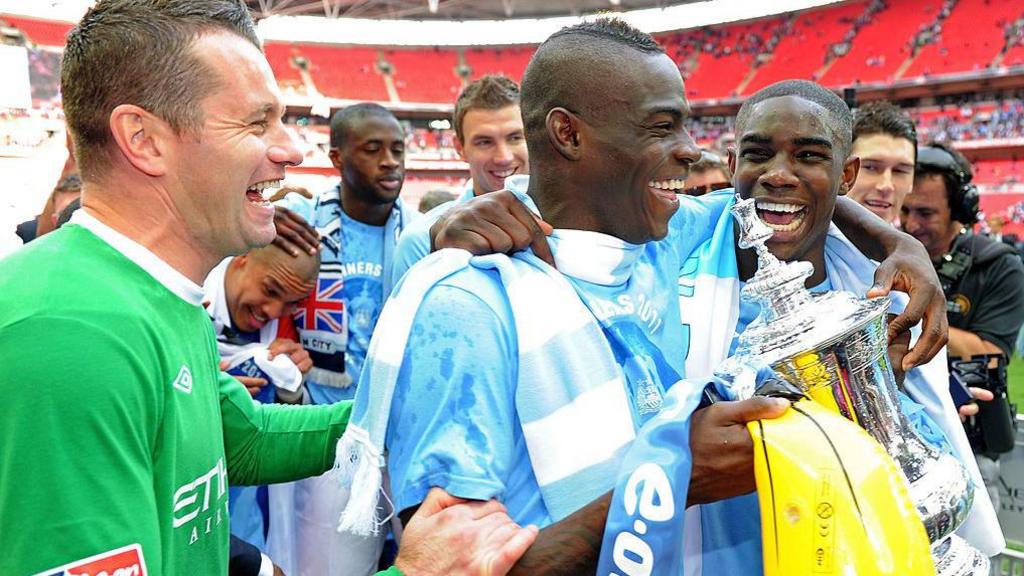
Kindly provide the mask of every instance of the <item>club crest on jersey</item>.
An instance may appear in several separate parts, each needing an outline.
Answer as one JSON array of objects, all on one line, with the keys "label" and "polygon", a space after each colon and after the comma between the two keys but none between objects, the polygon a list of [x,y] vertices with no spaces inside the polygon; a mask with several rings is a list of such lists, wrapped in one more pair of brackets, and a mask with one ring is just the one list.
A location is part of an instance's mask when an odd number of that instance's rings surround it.
[{"label": "club crest on jersey", "polygon": [[132,544],[73,562],[60,567],[39,573],[35,576],[146,576],[147,572],[140,544]]},{"label": "club crest on jersey", "polygon": [[192,374],[186,365],[182,365],[176,378],[172,384],[174,388],[186,393],[190,394],[192,390],[193,380]]},{"label": "club crest on jersey", "polygon": [[317,280],[316,291],[300,302],[294,314],[294,324],[301,337],[303,346],[312,351],[329,354],[344,350],[347,342],[348,318],[343,292],[344,280],[341,273],[321,272]]}]

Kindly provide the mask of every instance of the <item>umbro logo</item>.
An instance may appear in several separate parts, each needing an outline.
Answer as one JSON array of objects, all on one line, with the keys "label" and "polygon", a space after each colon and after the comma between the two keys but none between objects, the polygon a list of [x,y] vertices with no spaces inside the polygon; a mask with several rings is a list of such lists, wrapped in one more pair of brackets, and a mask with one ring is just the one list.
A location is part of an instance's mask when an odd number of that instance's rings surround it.
[{"label": "umbro logo", "polygon": [[172,385],[175,388],[185,393],[190,394],[192,390],[193,380],[192,374],[186,365],[182,365],[178,374]]}]

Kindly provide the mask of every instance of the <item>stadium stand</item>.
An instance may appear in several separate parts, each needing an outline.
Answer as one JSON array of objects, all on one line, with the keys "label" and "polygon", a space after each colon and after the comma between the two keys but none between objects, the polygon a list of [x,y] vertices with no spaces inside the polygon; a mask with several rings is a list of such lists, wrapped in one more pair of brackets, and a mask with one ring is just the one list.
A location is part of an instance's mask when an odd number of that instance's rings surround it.
[{"label": "stadium stand", "polygon": [[456,73],[458,62],[458,53],[452,49],[433,48],[435,49],[398,49],[386,51],[385,56],[392,67],[392,75],[399,98],[405,102],[435,103],[440,102],[454,102],[461,87],[461,82]]},{"label": "stadium stand", "polygon": [[1004,28],[1005,24],[1020,17],[1024,11],[1024,5],[1018,2],[991,0],[959,0],[953,7],[950,14],[932,40],[921,49],[906,72],[906,76],[913,77],[979,70],[990,66],[1005,45]]},{"label": "stadium stand", "polygon": [[20,30],[33,44],[45,46],[63,47],[65,43],[65,37],[73,26],[68,23],[48,21],[4,15],[1,20]]},{"label": "stadium stand", "polygon": [[[298,51],[308,60],[310,73],[318,90],[326,96],[345,99],[387,102],[389,98],[383,78],[376,66],[378,56],[375,48],[340,47],[321,45],[298,45]],[[279,69],[274,68],[275,76]]]},{"label": "stadium stand", "polygon": [[809,11],[796,15],[793,21],[791,30],[784,36],[776,47],[770,60],[761,65],[752,79],[743,90],[743,94],[751,94],[764,87],[780,80],[796,77],[803,78],[816,78],[825,64],[832,46],[842,41],[852,29],[855,21],[868,5],[867,1],[845,4],[835,7]]},{"label": "stadium stand", "polygon": [[870,22],[863,26],[849,42],[849,49],[842,57],[837,59],[818,81],[829,86],[841,86],[863,83],[891,81],[897,77],[900,68],[911,54],[909,41],[921,28],[935,19],[940,12],[943,0],[900,0],[879,11]]},{"label": "stadium stand", "polygon": [[487,74],[501,74],[517,80],[521,78],[534,51],[534,47],[470,48],[464,50],[465,60],[471,71],[471,81]]}]

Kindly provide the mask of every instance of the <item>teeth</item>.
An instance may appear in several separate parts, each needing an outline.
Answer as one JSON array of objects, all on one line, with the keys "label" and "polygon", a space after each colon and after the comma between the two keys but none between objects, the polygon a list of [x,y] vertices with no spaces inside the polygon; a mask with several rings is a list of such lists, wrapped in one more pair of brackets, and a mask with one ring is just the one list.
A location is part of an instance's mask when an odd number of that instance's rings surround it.
[{"label": "teeth", "polygon": [[281,180],[270,180],[266,181],[259,182],[249,187],[247,190],[252,191],[261,192],[264,190],[275,189],[281,187]]},{"label": "teeth", "polygon": [[652,181],[648,182],[649,187],[662,190],[680,190],[684,188],[685,184],[685,179],[666,179],[668,180]]},{"label": "teeth", "polygon": [[759,210],[781,213],[795,213],[804,210],[802,206],[790,204],[777,203],[761,200],[756,200],[756,208]]},{"label": "teeth", "polygon": [[496,176],[500,178],[506,178],[513,175],[515,173],[515,169],[509,169],[509,170],[498,172],[494,172],[495,176]]},{"label": "teeth", "polygon": [[802,222],[805,217],[801,214],[793,218],[793,221],[785,225],[768,223],[762,219],[762,222],[774,231],[779,232],[786,232],[796,230]]}]

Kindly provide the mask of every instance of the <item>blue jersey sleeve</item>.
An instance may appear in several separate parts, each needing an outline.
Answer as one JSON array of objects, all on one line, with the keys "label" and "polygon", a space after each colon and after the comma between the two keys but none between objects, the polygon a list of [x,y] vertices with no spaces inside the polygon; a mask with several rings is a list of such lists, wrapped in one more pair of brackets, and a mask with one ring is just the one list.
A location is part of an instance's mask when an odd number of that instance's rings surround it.
[{"label": "blue jersey sleeve", "polygon": [[679,196],[680,207],[670,221],[668,240],[675,245],[683,261],[700,245],[711,238],[720,218],[732,216],[724,210],[734,195],[734,190],[730,188],[697,197],[683,195]]},{"label": "blue jersey sleeve", "polygon": [[454,204],[454,200],[435,207],[426,213],[417,218],[410,224],[403,231],[396,247],[392,269],[392,279],[396,282],[402,277],[407,270],[420,260],[430,254],[431,248],[430,228]]},{"label": "blue jersey sleeve", "polygon": [[291,193],[275,203],[275,205],[288,209],[296,213],[304,219],[311,225],[315,225],[314,220],[316,203],[315,199],[309,199],[297,193]]},{"label": "blue jersey sleeve", "polygon": [[455,496],[474,500],[503,499],[516,455],[516,446],[522,443],[515,407],[515,394],[517,346],[510,313],[504,301],[488,297],[487,290],[470,290],[442,283],[427,293],[414,321],[396,386],[387,436],[388,466],[396,510],[401,511],[421,503],[432,486],[442,487]]}]

